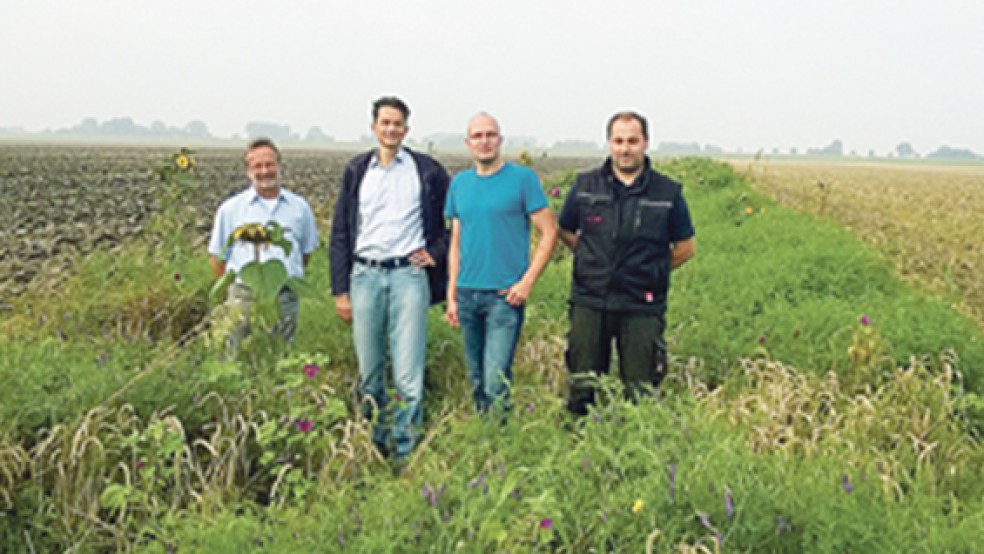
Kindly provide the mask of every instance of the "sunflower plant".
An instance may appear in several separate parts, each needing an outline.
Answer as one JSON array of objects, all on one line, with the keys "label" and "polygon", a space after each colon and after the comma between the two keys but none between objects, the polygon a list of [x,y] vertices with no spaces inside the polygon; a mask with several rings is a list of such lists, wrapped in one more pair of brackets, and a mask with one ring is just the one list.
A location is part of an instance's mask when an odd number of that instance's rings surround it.
[{"label": "sunflower plant", "polygon": [[280,224],[271,220],[265,224],[259,223],[249,223],[241,225],[234,230],[225,244],[223,255],[236,243],[252,244],[255,259],[241,267],[239,273],[229,268],[211,289],[210,296],[213,300],[224,297],[226,289],[238,277],[261,300],[272,300],[276,298],[280,290],[286,285],[298,292],[304,289],[304,282],[300,279],[290,277],[282,260],[274,259],[261,261],[260,254],[263,250],[272,246],[280,247],[286,256],[290,256],[293,246],[284,236],[284,230]]}]

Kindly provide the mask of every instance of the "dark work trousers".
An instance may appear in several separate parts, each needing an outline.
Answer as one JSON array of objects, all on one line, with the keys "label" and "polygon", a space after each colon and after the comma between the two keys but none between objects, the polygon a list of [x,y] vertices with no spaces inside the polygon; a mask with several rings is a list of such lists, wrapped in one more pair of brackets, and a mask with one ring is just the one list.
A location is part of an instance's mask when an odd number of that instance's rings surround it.
[{"label": "dark work trousers", "polygon": [[568,400],[568,411],[578,415],[586,415],[589,405],[594,403],[597,382],[589,377],[609,374],[612,341],[616,344],[619,362],[619,376],[629,397],[634,399],[646,391],[647,386],[656,388],[666,373],[666,350],[663,337],[665,325],[665,312],[656,315],[606,311],[573,305],[570,309],[570,327],[566,357],[570,386]]}]

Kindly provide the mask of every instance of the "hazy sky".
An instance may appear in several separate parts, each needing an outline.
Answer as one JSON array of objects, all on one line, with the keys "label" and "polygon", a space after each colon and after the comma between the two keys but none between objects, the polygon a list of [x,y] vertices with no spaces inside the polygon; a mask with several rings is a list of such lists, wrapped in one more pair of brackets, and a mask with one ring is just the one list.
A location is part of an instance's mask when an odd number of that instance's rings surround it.
[{"label": "hazy sky", "polygon": [[0,99],[0,127],[23,127],[31,131],[70,126],[89,116],[100,121],[126,115],[147,126],[156,119],[176,127],[198,118],[217,136],[242,135],[247,121],[261,120],[288,124],[302,136],[314,124],[339,139],[353,139],[368,131],[370,100],[382,94],[398,94],[411,104],[411,136],[443,131],[461,132],[471,114],[484,109],[499,117],[505,135],[536,135],[543,143],[571,137],[603,142],[605,119],[617,109],[634,108],[651,118],[651,141],[695,142],[748,151],[825,146],[838,137],[847,151],[882,153],[907,140],[923,155],[943,144],[984,152],[984,7],[981,0],[828,0],[820,3],[790,0],[624,0],[581,2],[574,0],[501,0],[487,3],[462,0],[235,1],[45,0],[0,0]]}]

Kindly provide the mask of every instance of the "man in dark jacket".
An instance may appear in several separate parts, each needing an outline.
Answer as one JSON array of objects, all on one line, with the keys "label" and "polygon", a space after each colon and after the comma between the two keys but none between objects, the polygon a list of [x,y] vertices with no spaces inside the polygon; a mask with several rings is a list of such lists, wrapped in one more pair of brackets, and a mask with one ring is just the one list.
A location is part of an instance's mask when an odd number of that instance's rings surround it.
[{"label": "man in dark jacket", "polygon": [[664,338],[666,304],[671,270],[677,268],[695,255],[694,228],[679,184],[652,169],[646,154],[648,147],[648,132],[646,119],[635,112],[619,112],[609,120],[607,128],[610,156],[600,168],[579,175],[567,198],[559,219],[560,238],[575,252],[570,307],[570,328],[566,361],[571,380],[567,409],[582,416],[594,400],[596,375],[608,373],[613,339],[618,349],[620,377],[632,398],[650,387],[657,387],[666,372],[666,354]]},{"label": "man in dark jacket", "polygon": [[[408,131],[409,109],[401,99],[383,96],[373,104],[371,127],[378,141],[378,148],[355,157],[346,165],[334,213],[330,243],[331,283],[337,315],[351,324],[360,373],[360,391],[364,399],[366,416],[371,419],[377,414],[373,440],[383,454],[393,453],[395,461],[404,462],[413,448],[422,419],[427,310],[430,304],[444,300],[447,274],[448,233],[442,216],[449,180],[446,170],[431,157],[411,151],[401,145]],[[385,374],[387,348],[390,352],[396,398],[387,399]],[[386,419],[392,413],[392,423]]]}]

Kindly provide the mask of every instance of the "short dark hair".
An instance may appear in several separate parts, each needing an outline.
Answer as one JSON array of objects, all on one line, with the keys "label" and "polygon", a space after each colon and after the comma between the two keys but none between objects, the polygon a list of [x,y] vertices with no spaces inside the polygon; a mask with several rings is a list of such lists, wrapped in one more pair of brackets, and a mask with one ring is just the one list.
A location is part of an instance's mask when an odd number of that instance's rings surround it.
[{"label": "short dark hair", "polygon": [[610,140],[614,123],[620,120],[634,120],[640,123],[643,136],[646,141],[649,141],[648,130],[648,124],[646,118],[634,111],[622,111],[612,115],[607,124],[606,139]]},{"label": "short dark hair", "polygon": [[279,149],[275,144],[272,139],[265,137],[259,137],[251,140],[248,144],[245,156],[255,149],[263,147],[269,148],[275,152],[278,163],[281,161],[281,154]]},{"label": "short dark hair", "polygon": [[384,107],[393,108],[399,110],[402,114],[405,122],[409,121],[410,110],[406,103],[396,96],[384,96],[375,100],[372,106],[372,119],[374,123],[377,119],[379,110]]}]

